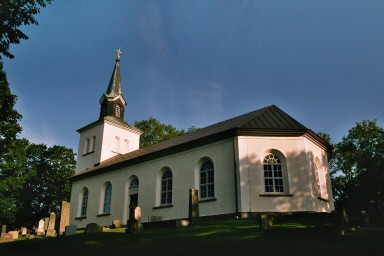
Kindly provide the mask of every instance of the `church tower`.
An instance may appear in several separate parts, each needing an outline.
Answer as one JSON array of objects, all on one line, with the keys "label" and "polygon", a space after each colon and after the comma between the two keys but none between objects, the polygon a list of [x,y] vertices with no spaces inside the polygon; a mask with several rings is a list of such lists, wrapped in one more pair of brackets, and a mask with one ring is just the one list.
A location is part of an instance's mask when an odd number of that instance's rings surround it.
[{"label": "church tower", "polygon": [[98,120],[78,130],[80,134],[80,140],[75,175],[90,168],[98,165],[102,162],[112,157],[130,152],[139,149],[139,140],[142,132],[138,129],[124,121],[124,117],[125,109],[127,105],[122,92],[122,84],[120,72],[120,57],[121,51],[117,49],[117,58],[107,90],[102,96],[100,100],[100,115]]}]

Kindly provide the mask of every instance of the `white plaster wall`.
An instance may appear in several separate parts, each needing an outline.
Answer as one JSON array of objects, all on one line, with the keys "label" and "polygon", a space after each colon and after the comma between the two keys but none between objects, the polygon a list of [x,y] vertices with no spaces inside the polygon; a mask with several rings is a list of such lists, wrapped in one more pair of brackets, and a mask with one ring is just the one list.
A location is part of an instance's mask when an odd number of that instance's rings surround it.
[{"label": "white plaster wall", "polygon": [[[105,174],[92,177],[84,180],[73,182],[71,196],[71,225],[76,225],[79,227],[85,227],[87,223],[95,222],[101,225],[110,225],[114,219],[119,219],[125,224],[129,215],[129,211],[128,207],[129,203],[128,189],[130,177],[133,175],[137,176],[139,180],[139,187],[138,204],[142,210],[142,221],[147,222],[155,218],[158,220],[167,220],[184,218],[188,218],[189,197],[188,193],[190,188],[194,188],[199,189],[199,172],[198,163],[201,158],[208,157],[213,161],[215,170],[215,200],[199,204],[200,216],[234,213],[236,211],[235,190],[235,178],[234,163],[233,140],[230,139],[220,142],[174,154],[169,156],[125,168]],[[165,167],[171,168],[173,176],[173,194],[172,207],[153,209],[160,205],[160,170]],[[112,183],[112,191],[111,214],[107,216],[96,217],[99,213],[101,193],[103,184],[108,181]],[[77,220],[80,204],[79,196],[83,187],[87,187],[89,191],[87,215],[85,219]]]},{"label": "white plaster wall", "polygon": [[[329,173],[327,173],[327,178],[326,189],[328,196],[329,202],[318,199],[314,192],[315,184],[313,161],[315,156],[319,156],[324,166],[327,166],[326,156],[324,151],[304,137],[261,137],[241,136],[237,138],[239,178],[240,186],[239,199],[239,208],[241,212],[299,212],[303,211],[328,212],[334,209],[329,178]],[[285,194],[272,196],[264,191],[264,178],[262,161],[267,153],[270,149],[278,150],[285,156],[287,172],[288,175],[285,186]]]},{"label": "white plaster wall", "polygon": [[[94,166],[94,164],[98,163],[100,162],[101,150],[101,143],[103,135],[104,127],[103,125],[99,125],[99,126],[91,128],[92,129],[87,130],[80,134],[80,139],[77,156],[77,160],[75,174],[79,174],[78,173]],[[93,137],[94,135],[96,138],[95,145],[94,149],[95,149],[93,153],[85,154],[84,153],[84,149],[86,142],[87,138],[92,139]]]},{"label": "white plaster wall", "polygon": [[[124,142],[127,139],[129,143],[129,152],[139,149],[139,141],[140,135],[123,127],[119,126],[115,124],[106,122],[99,125],[83,132],[80,135],[80,140],[77,157],[76,171],[75,172],[77,175],[80,172],[93,167],[97,164],[118,154],[123,154],[127,153]],[[87,138],[92,139],[93,135],[96,137],[95,148],[94,152],[86,154],[84,154],[84,147],[85,147]],[[118,153],[115,148],[115,137],[119,137],[120,141],[120,150]]]}]

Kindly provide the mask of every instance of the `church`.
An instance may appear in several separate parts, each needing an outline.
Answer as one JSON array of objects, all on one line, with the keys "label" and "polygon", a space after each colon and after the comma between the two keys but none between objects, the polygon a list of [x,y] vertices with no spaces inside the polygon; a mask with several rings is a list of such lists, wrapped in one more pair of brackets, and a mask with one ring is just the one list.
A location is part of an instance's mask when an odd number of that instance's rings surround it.
[{"label": "church", "polygon": [[129,217],[129,206],[134,203],[141,211],[141,223],[151,222],[172,221],[188,219],[189,209],[189,189],[197,189],[199,212],[200,217],[229,216],[247,217],[251,214],[265,212],[275,213],[332,212],[334,207],[327,156],[330,145],[315,133],[297,121],[275,105],[268,106],[151,146],[140,148],[139,141],[142,131],[124,121],[124,111],[127,104],[123,96],[120,69],[120,50],[107,89],[100,99],[100,115],[98,120],[78,130],[80,137],[75,175],[69,180],[72,182],[70,224],[83,229],[88,223],[96,223],[101,226],[111,225],[114,220],[120,220],[124,225]]}]

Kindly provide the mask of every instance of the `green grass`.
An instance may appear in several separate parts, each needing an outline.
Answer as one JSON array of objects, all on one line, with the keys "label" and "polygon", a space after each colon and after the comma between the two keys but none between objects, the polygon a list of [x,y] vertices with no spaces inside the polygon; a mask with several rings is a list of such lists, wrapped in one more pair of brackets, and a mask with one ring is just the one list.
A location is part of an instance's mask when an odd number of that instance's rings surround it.
[{"label": "green grass", "polygon": [[384,226],[373,226],[369,228],[359,228],[347,235],[341,236],[337,228],[330,222],[326,222],[322,220],[314,221],[307,218],[287,218],[279,220],[279,224],[273,229],[266,232],[260,231],[256,220],[244,220],[236,219],[206,222],[202,222],[193,226],[184,228],[152,228],[143,229],[139,235],[126,235],[123,229],[117,229],[102,233],[78,234],[69,237],[47,238],[0,243],[0,255],[63,255],[67,256],[82,255],[180,255],[184,256],[193,255],[293,255],[384,255]]}]

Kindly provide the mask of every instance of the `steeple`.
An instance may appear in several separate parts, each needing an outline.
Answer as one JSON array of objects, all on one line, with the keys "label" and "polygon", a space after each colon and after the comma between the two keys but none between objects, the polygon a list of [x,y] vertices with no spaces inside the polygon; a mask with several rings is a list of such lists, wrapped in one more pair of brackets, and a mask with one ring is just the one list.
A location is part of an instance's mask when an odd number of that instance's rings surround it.
[{"label": "steeple", "polygon": [[120,71],[120,54],[123,53],[119,50],[116,50],[117,54],[117,57],[115,65],[106,93],[103,94],[100,100],[101,107],[100,114],[100,119],[106,116],[111,116],[119,119],[124,121],[124,112],[126,105],[127,105],[122,93],[122,85]]}]

